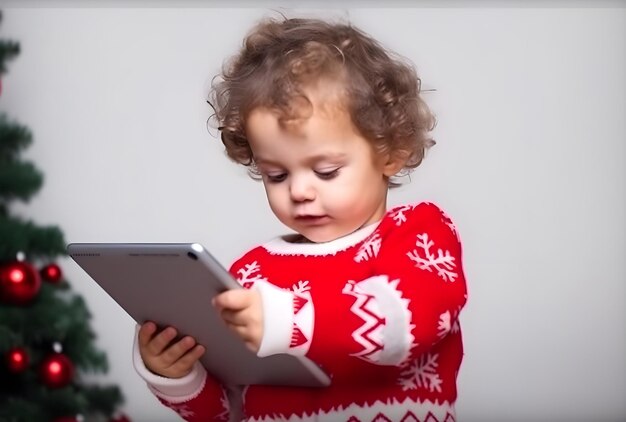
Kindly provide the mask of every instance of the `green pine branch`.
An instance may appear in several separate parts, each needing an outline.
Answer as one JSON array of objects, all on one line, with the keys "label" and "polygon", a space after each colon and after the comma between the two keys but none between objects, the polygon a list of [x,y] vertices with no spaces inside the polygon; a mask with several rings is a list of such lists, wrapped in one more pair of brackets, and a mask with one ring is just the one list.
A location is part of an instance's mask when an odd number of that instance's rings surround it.
[{"label": "green pine branch", "polygon": [[4,113],[0,113],[0,163],[6,163],[17,158],[18,152],[27,148],[32,142],[32,134],[28,128],[16,122],[11,121]]},{"label": "green pine branch", "polygon": [[102,386],[94,385],[84,386],[70,385],[66,387],[55,389],[50,389],[34,380],[30,381],[28,394],[22,397],[10,397],[0,398],[0,421],[21,422],[46,422],[58,417],[65,417],[81,414],[91,421],[95,415],[104,415],[110,419],[118,406],[124,401],[120,389],[114,386]]},{"label": "green pine branch", "polygon": [[35,193],[39,190],[43,182],[43,176],[39,170],[31,163],[27,161],[18,161],[18,155],[20,151],[28,147],[32,142],[32,134],[26,127],[11,121],[7,118],[5,114],[0,114],[0,204],[5,207],[8,201],[15,199],[27,200]]},{"label": "green pine branch", "polygon": [[[0,422],[50,422],[56,418],[81,414],[88,420],[109,420],[123,402],[121,391],[117,386],[84,385],[82,375],[89,372],[105,372],[109,369],[106,354],[95,347],[96,336],[90,326],[91,315],[83,298],[72,293],[66,279],[54,284],[43,281],[37,295],[29,305],[0,304],[0,359],[5,358],[8,351],[15,347],[24,348],[31,362],[26,369],[18,373],[11,372],[5,361],[0,362]],[[59,256],[65,256],[65,241],[61,230],[55,226],[40,227],[31,222],[9,215],[9,202],[16,199],[26,201],[39,190],[43,182],[43,176],[34,164],[20,159],[19,153],[32,144],[32,135],[28,128],[10,120],[5,114],[0,113],[0,265],[15,261],[19,252],[23,253],[27,262],[36,265],[49,262]],[[62,345],[62,351],[72,362],[76,371],[72,383],[62,388],[53,389],[45,386],[39,373],[39,364],[54,350],[53,345],[58,342]],[[9,40],[0,40],[0,76],[7,71],[6,63],[20,53],[19,43]]]},{"label": "green pine branch", "polygon": [[[31,365],[25,372],[18,374],[11,374],[0,369],[0,417],[0,421],[7,420],[24,421],[48,419],[36,418],[37,412],[44,412],[47,417],[80,414],[104,414],[110,417],[123,401],[121,390],[114,386],[105,387],[93,385],[84,385],[81,381],[81,375],[90,372],[106,372],[108,368],[106,355],[94,347],[95,334],[90,327],[91,315],[82,297],[71,293],[67,286],[67,282],[63,280],[58,284],[42,283],[40,291],[32,303],[25,305],[3,305],[0,309],[0,356],[5,356],[9,349],[16,347],[24,347],[30,359]],[[51,390],[43,384],[38,376],[38,363],[54,350],[53,345],[56,341],[62,345],[62,351],[72,362],[76,371],[74,382],[66,387]],[[2,419],[2,414],[5,409],[12,418]]]},{"label": "green pine branch", "polygon": [[5,399],[0,401],[0,421],[22,422],[35,421],[45,421],[49,420],[45,412],[45,409],[38,404],[28,400],[27,398],[21,397],[8,397]]},{"label": "green pine branch", "polygon": [[43,182],[43,176],[35,166],[29,162],[0,162],[2,164],[0,168],[0,202],[6,203],[11,200],[18,199],[26,201],[35,193],[39,190]]},{"label": "green pine branch", "polygon": [[12,59],[19,54],[20,50],[19,43],[11,40],[0,40],[0,74],[4,74],[7,70],[6,66],[6,62]]},{"label": "green pine branch", "polygon": [[102,386],[95,385],[91,386],[84,387],[84,393],[90,405],[89,408],[106,415],[112,415],[115,411],[124,401],[121,391],[117,386]]},{"label": "green pine branch", "polygon": [[27,260],[32,262],[38,260],[48,260],[61,255],[65,255],[65,241],[61,231],[57,226],[38,227],[31,221],[24,221],[19,218],[0,215],[0,246],[0,262],[4,262],[15,260],[18,252],[23,252],[26,256]]},{"label": "green pine branch", "polygon": [[65,294],[59,294],[58,285],[42,282],[40,290],[34,300],[27,305],[16,305],[4,304],[0,310],[0,333],[4,334],[0,344],[0,355],[4,355],[9,349],[18,346],[31,345],[30,353],[32,360],[37,363],[53,350],[52,345],[57,342],[61,344],[63,348],[62,352],[68,356],[79,370],[87,372],[99,372],[104,373],[109,369],[105,354],[95,348],[94,341],[96,337],[89,324],[91,317],[83,298],[69,293]]},{"label": "green pine branch", "polygon": [[[6,72],[6,68],[5,63],[13,58],[19,54],[20,50],[19,43],[11,40],[0,40],[0,75]],[[0,24],[2,20],[2,13],[0,10]]]}]

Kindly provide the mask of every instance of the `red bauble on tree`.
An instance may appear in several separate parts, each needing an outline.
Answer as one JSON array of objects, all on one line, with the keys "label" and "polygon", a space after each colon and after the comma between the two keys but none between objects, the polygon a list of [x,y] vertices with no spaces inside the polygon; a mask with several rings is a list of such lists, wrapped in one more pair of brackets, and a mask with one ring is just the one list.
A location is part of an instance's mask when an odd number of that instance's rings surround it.
[{"label": "red bauble on tree", "polygon": [[41,284],[41,279],[39,274],[33,266],[24,261],[16,261],[11,263],[0,265],[0,301],[7,303],[19,305],[25,305],[32,301],[38,294]]},{"label": "red bauble on tree", "polygon": [[53,263],[47,265],[40,270],[40,274],[42,279],[48,282],[55,284],[61,280],[62,276],[62,272],[60,267]]},{"label": "red bauble on tree", "polygon": [[129,418],[125,415],[120,413],[113,416],[113,418],[108,422],[131,422]]},{"label": "red bauble on tree", "polygon": [[43,360],[40,367],[40,376],[43,383],[50,388],[58,388],[66,386],[72,381],[74,374],[74,366],[71,360],[65,355],[61,353],[53,353]]},{"label": "red bauble on tree", "polygon": [[29,356],[27,352],[24,348],[20,347],[16,347],[9,350],[6,356],[7,366],[9,370],[14,373],[18,373],[22,372],[27,369],[30,361]]}]

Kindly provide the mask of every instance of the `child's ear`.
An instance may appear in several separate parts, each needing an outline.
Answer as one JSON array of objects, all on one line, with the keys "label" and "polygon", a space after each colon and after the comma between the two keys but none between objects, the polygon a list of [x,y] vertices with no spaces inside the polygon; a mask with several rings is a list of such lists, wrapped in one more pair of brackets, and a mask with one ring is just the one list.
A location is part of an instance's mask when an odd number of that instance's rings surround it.
[{"label": "child's ear", "polygon": [[404,151],[397,151],[396,153],[385,156],[385,163],[383,167],[383,174],[387,177],[391,177],[395,175],[403,169],[409,157],[408,153]]}]

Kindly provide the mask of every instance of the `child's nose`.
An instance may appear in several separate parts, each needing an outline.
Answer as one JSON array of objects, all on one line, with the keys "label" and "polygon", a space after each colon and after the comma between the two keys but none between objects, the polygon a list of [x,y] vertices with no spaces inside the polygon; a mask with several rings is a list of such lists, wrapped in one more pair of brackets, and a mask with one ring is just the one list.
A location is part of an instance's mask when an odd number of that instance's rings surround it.
[{"label": "child's nose", "polygon": [[291,179],[290,189],[290,193],[292,201],[297,202],[310,201],[315,199],[315,190],[312,184],[304,177],[295,177]]}]

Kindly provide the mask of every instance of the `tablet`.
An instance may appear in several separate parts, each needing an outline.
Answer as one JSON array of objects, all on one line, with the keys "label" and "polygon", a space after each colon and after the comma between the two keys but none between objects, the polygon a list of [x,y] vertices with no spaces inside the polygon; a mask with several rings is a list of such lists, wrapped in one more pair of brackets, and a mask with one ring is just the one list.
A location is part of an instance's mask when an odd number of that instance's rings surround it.
[{"label": "tablet", "polygon": [[284,354],[270,356],[261,358],[249,350],[241,339],[227,327],[211,303],[212,297],[228,289],[243,288],[217,260],[202,246],[196,243],[180,244],[158,243],[145,244],[129,243],[72,243],[67,246],[68,255],[138,323],[153,321],[162,327],[174,326],[181,335],[190,335],[207,349],[201,360],[208,372],[225,384],[234,386],[256,384],[319,387],[330,385],[330,379],[317,365],[307,358]]}]

